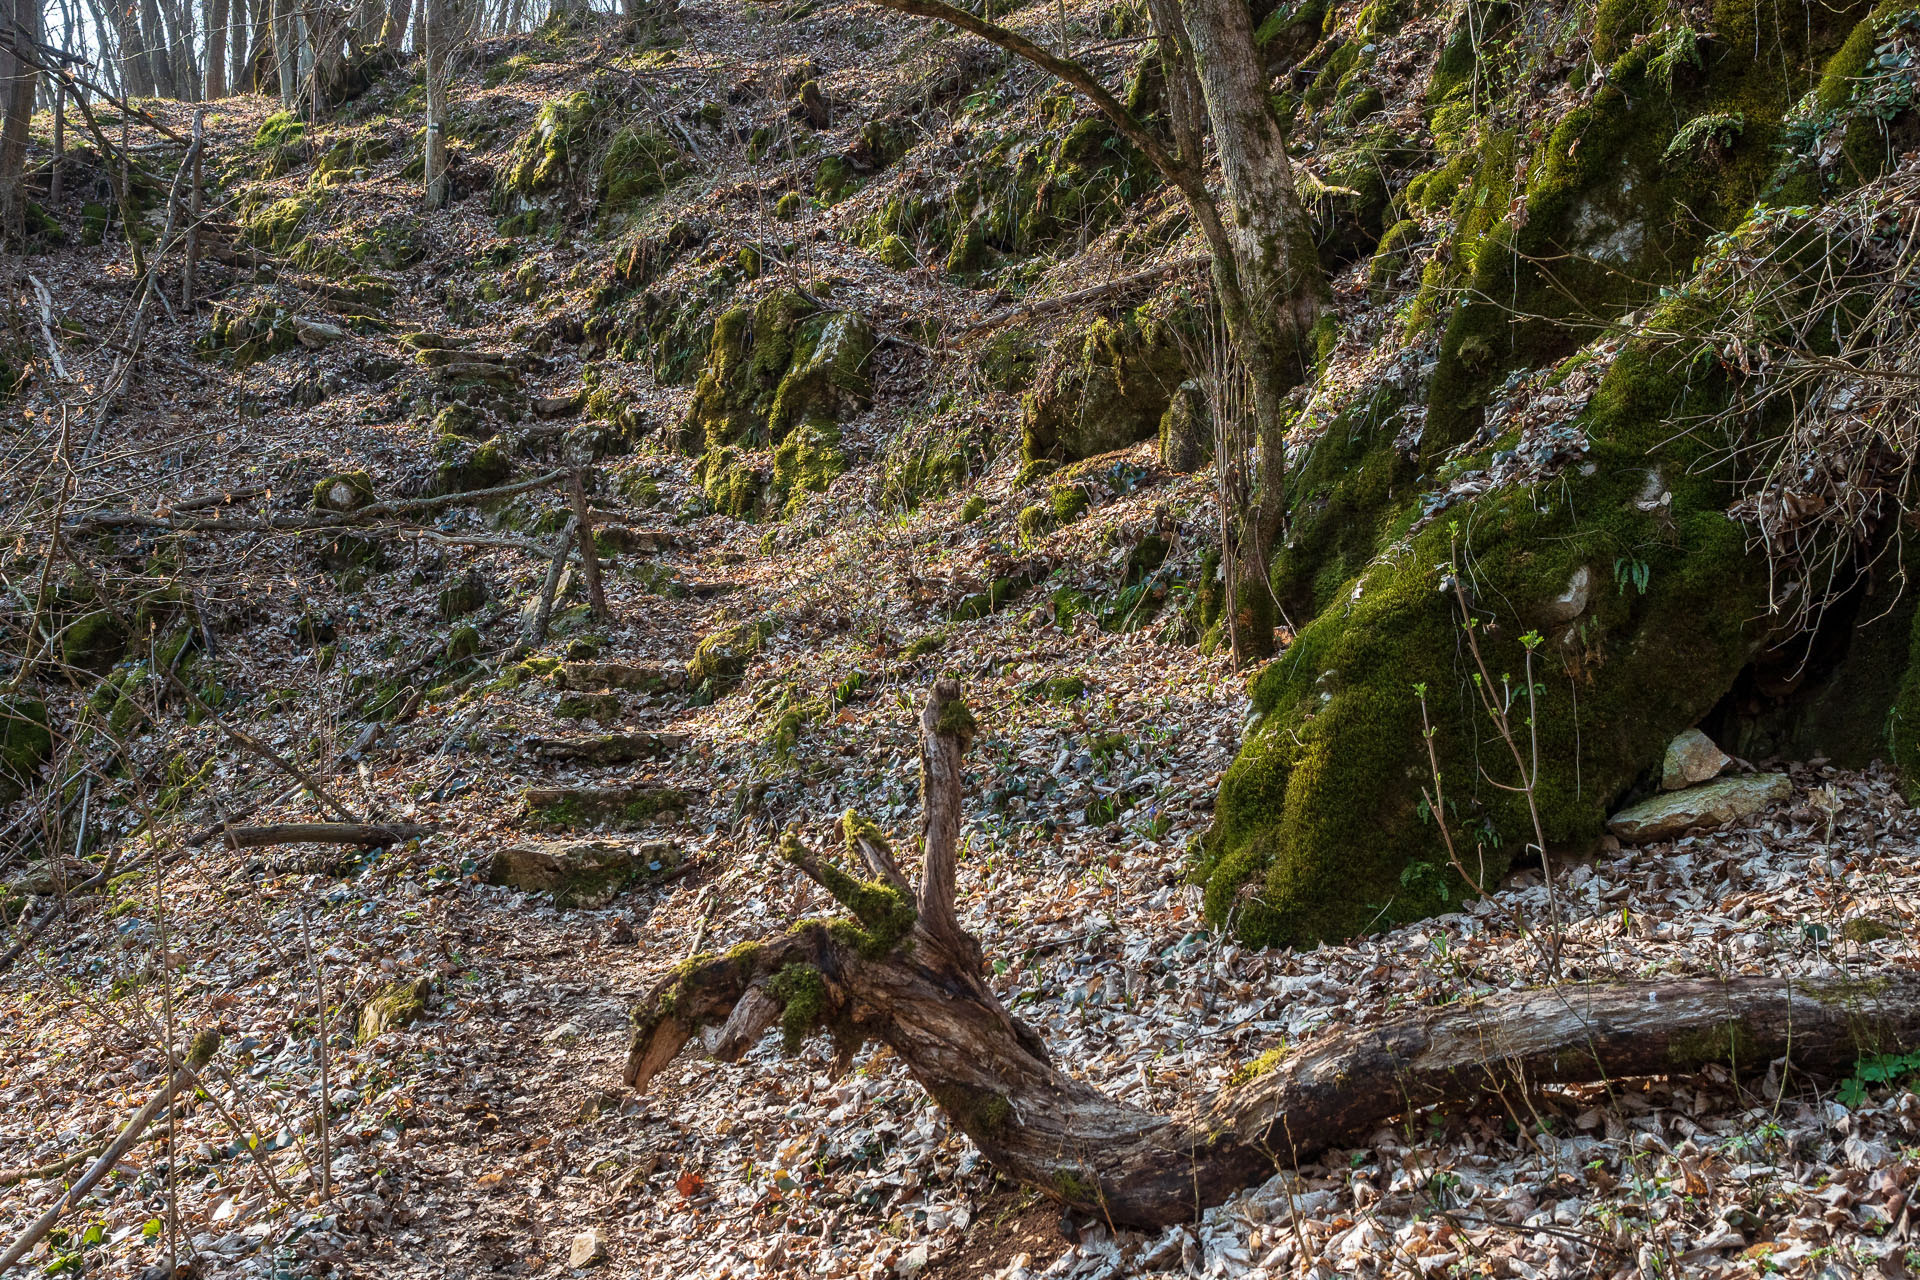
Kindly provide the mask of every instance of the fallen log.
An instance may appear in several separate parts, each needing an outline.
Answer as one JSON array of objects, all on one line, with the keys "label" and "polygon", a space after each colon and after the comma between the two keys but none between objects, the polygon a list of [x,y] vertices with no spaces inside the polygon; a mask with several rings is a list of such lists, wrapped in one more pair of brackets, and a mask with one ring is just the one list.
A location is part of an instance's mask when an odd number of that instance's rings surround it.
[{"label": "fallen log", "polygon": [[635,1008],[625,1079],[641,1090],[704,1028],[722,1028],[713,1045],[736,1055],[747,1038],[778,1021],[790,1049],[818,1030],[835,1038],[844,1064],[864,1039],[885,1043],[997,1168],[1071,1208],[1115,1224],[1155,1228],[1188,1220],[1238,1190],[1334,1148],[1364,1143],[1382,1124],[1441,1106],[1474,1106],[1508,1089],[1690,1073],[1714,1063],[1753,1072],[1784,1056],[1803,1071],[1844,1072],[1859,1056],[1920,1043],[1920,971],[1812,980],[1737,978],[1556,986],[1400,1015],[1372,1026],[1340,1031],[1256,1060],[1247,1079],[1178,1114],[1155,1114],[1109,1098],[1052,1063],[1041,1038],[1014,1018],[982,980],[978,944],[954,922],[951,873],[960,785],[959,756],[973,729],[954,680],[936,684],[922,724],[923,784],[946,793],[923,796],[924,868],[918,900],[877,830],[850,813],[845,822],[847,850],[873,878],[860,880],[786,837],[787,861],[822,885],[854,918],[805,921],[772,939],[682,964]]},{"label": "fallen log", "polygon": [[255,848],[296,844],[323,844],[368,846],[396,844],[430,835],[438,829],[432,825],[328,822],[229,827],[219,833],[223,842],[234,848]]}]

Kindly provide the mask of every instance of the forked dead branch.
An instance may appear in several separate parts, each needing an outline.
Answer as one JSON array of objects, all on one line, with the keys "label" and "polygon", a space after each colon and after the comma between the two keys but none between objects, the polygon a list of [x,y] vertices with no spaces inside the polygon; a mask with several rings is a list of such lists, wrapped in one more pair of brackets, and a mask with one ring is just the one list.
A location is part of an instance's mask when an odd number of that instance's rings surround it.
[{"label": "forked dead branch", "polygon": [[1174,1115],[1154,1113],[1111,1099],[1054,1064],[1040,1036],[1012,1015],[983,980],[980,944],[956,923],[954,882],[963,782],[960,760],[975,730],[955,679],[936,682],[921,720],[923,871],[917,891],[874,826],[850,812],[843,821],[847,849],[871,878],[861,879],[787,836],[783,856],[829,892],[849,916],[802,920],[782,935],[683,962],[636,1007],[625,1079],[642,1090],[706,1028],[714,1055],[735,1061],[778,1022],[790,1051],[816,1031],[833,1037],[843,1067],[867,1039],[884,1043],[999,1170],[1074,1209],[1114,1224],[1155,1228],[1189,1220],[1237,1190],[1336,1147],[1361,1143],[1382,1124],[1430,1109],[1474,1106],[1518,1085],[1581,1084],[1693,1072],[1715,1062],[1748,1073],[1784,1057],[1801,1070],[1826,1073],[1920,1034],[1920,972],[1804,982],[1767,978],[1694,979],[1532,989],[1469,1004],[1422,1010],[1281,1049],[1256,1061],[1240,1082]]}]

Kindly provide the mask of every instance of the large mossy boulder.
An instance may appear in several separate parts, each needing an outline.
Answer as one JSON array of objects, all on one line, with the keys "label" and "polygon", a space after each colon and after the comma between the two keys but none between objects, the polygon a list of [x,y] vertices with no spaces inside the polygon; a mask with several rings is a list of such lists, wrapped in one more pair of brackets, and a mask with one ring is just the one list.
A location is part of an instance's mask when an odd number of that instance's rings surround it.
[{"label": "large mossy boulder", "polygon": [[1057,343],[1033,390],[1023,396],[1023,453],[1028,460],[1079,461],[1154,437],[1186,374],[1177,325],[1182,322],[1145,307],[1119,320],[1100,319]]},{"label": "large mossy boulder", "polygon": [[516,141],[496,185],[495,211],[519,215],[532,210],[591,209],[604,218],[620,217],[659,195],[692,171],[683,154],[655,125],[626,113],[613,98],[583,90],[545,103],[530,129]]},{"label": "large mossy boulder", "polygon": [[1437,315],[1453,297],[1428,398],[1424,448],[1429,461],[1470,439],[1483,427],[1485,399],[1510,369],[1541,367],[1579,347],[1597,324],[1631,311],[1686,274],[1708,237],[1737,223],[1757,199],[1780,192],[1782,149],[1790,113],[1820,78],[1821,68],[1868,14],[1869,4],[1854,0],[1831,9],[1781,11],[1752,0],[1717,0],[1710,36],[1673,24],[1637,42],[1634,35],[1653,24],[1652,9],[1634,0],[1614,0],[1600,8],[1594,40],[1597,55],[1614,58],[1592,100],[1561,117],[1541,144],[1529,146],[1516,130],[1486,129],[1453,201],[1455,231],[1449,263],[1438,256],[1416,311]]},{"label": "large mossy boulder", "polygon": [[47,708],[44,702],[27,699],[0,700],[0,809],[19,799],[45,762],[51,757],[53,745]]},{"label": "large mossy boulder", "polygon": [[[818,310],[795,292],[780,290],[767,294],[752,306],[731,308],[715,320],[707,358],[679,436],[685,449],[702,454],[698,475],[716,508],[739,517],[750,517],[770,502],[777,507],[793,494],[821,490],[846,469],[837,426],[871,403],[870,363],[877,340],[870,325],[856,314]],[[775,451],[771,473],[748,460],[743,453],[771,447]]]},{"label": "large mossy boulder", "polygon": [[[1675,731],[1710,713],[1768,639],[1765,565],[1747,554],[1747,531],[1727,515],[1728,486],[1692,469],[1705,445],[1668,439],[1667,410],[1679,398],[1724,395],[1716,367],[1687,355],[1634,346],[1611,367],[1587,411],[1588,459],[1547,485],[1498,488],[1424,523],[1419,495],[1403,491],[1389,509],[1379,549],[1253,683],[1256,722],[1222,784],[1216,815],[1195,863],[1210,915],[1254,942],[1295,945],[1348,936],[1450,908],[1466,892],[1422,793],[1432,786],[1418,685],[1423,685],[1444,789],[1447,823],[1475,878],[1494,885],[1533,837],[1532,820],[1505,747],[1475,700],[1476,674],[1460,605],[1462,593],[1488,673],[1532,710],[1514,716],[1523,756],[1541,760],[1535,797],[1549,847],[1577,847],[1600,836],[1611,807],[1659,757]],[[1645,567],[1619,588],[1622,557]]]}]

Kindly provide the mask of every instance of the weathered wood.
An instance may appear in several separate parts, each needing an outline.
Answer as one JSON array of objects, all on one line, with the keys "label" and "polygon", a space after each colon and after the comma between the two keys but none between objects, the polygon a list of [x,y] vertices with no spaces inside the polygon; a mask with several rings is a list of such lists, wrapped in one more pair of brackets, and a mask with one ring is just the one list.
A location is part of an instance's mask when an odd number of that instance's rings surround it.
[{"label": "weathered wood", "polygon": [[599,561],[594,542],[593,517],[587,501],[583,468],[577,467],[571,471],[569,487],[571,502],[577,525],[577,540],[592,616],[600,620],[610,619],[611,615],[602,586]]},{"label": "weathered wood", "polygon": [[559,582],[578,527],[578,518],[570,515],[555,545],[536,610],[522,644],[524,648],[532,649],[542,643],[546,635]]},{"label": "weathered wood", "polygon": [[[883,878],[862,885],[791,841],[785,856],[847,906],[859,922],[810,920],[759,945],[698,959],[658,986],[635,1010],[625,1079],[643,1089],[703,1027],[727,1026],[751,992],[756,1005],[735,1029],[762,1022],[760,1000],[777,974],[800,965],[818,972],[823,990],[813,1021],[842,1042],[873,1038],[887,1045],[999,1170],[1078,1210],[1112,1222],[1153,1228],[1183,1221],[1282,1167],[1311,1160],[1328,1149],[1364,1142],[1380,1125],[1442,1105],[1473,1105],[1506,1089],[1691,1073],[1713,1062],[1752,1072],[1783,1056],[1807,1072],[1844,1072],[1859,1056],[1920,1043],[1920,971],[1806,981],[1775,978],[1693,979],[1545,988],[1399,1015],[1373,1026],[1334,1032],[1284,1052],[1251,1078],[1175,1115],[1155,1114],[1111,1099],[1052,1064],[1039,1037],[1012,1017],[982,980],[974,946],[956,949],[917,912],[905,929],[888,913],[905,898]],[[878,836],[851,816],[846,824],[850,851]],[[931,711],[958,693],[937,685],[927,719],[956,723]],[[959,774],[942,768],[941,786],[957,786]]]},{"label": "weathered wood", "polygon": [[979,946],[959,925],[955,908],[958,846],[963,790],[962,754],[971,741],[975,726],[954,678],[937,680],[923,712],[921,730],[921,832],[923,844],[923,872],[918,905],[920,926],[943,944],[947,951],[958,957],[978,956]]},{"label": "weathered wood", "polygon": [[400,843],[432,834],[438,828],[428,825],[404,823],[335,823],[298,823],[229,827],[219,833],[222,842],[234,848],[255,848],[296,844],[387,845]]}]

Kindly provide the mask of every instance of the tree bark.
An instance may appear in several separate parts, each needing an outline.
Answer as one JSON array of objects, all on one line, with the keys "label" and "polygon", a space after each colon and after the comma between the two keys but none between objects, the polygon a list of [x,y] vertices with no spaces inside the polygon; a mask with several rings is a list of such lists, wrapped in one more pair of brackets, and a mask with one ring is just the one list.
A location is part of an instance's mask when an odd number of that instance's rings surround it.
[{"label": "tree bark", "polygon": [[[833,1035],[846,1062],[861,1039],[884,1042],[997,1168],[1072,1208],[1118,1225],[1154,1228],[1188,1220],[1239,1189],[1336,1147],[1362,1143],[1381,1125],[1437,1106],[1476,1104],[1515,1088],[1689,1073],[1716,1062],[1750,1072],[1786,1055],[1803,1071],[1843,1071],[1860,1056],[1912,1044],[1920,1034],[1920,971],[1803,982],[1770,978],[1675,980],[1534,990],[1400,1015],[1374,1026],[1328,1034],[1288,1051],[1252,1077],[1175,1116],[1148,1112],[1109,1098],[1053,1065],[1040,1038],[1011,1015],[982,980],[978,944],[964,932],[957,947],[934,919],[951,917],[952,902],[930,904],[944,878],[932,820],[919,911],[875,828],[848,814],[847,847],[876,877],[864,882],[820,860],[789,835],[782,850],[789,862],[824,886],[855,919],[806,921],[762,944],[696,958],[660,984],[634,1011],[625,1081],[643,1090],[704,1027],[722,1027],[721,1046],[736,1056],[778,1017],[791,1047],[814,1029]],[[923,751],[956,763],[967,739],[954,682],[940,682],[923,717]],[[927,781],[948,791],[939,803],[958,813],[960,776],[944,766]]]},{"label": "tree bark", "polygon": [[230,11],[230,0],[208,0],[207,44],[205,66],[205,97],[210,100],[225,97],[228,91],[228,50]]},{"label": "tree bark", "polygon": [[419,0],[422,19],[426,113],[427,117],[424,150],[425,205],[430,209],[444,208],[449,202],[447,127],[453,33],[449,28],[450,0]]},{"label": "tree bark", "polygon": [[0,125],[0,240],[17,244],[24,240],[26,201],[24,178],[28,136],[38,78],[35,55],[15,52],[12,46],[15,41],[28,48],[41,38],[40,0],[10,0],[7,11],[9,39],[0,48],[0,103],[4,104]]}]

